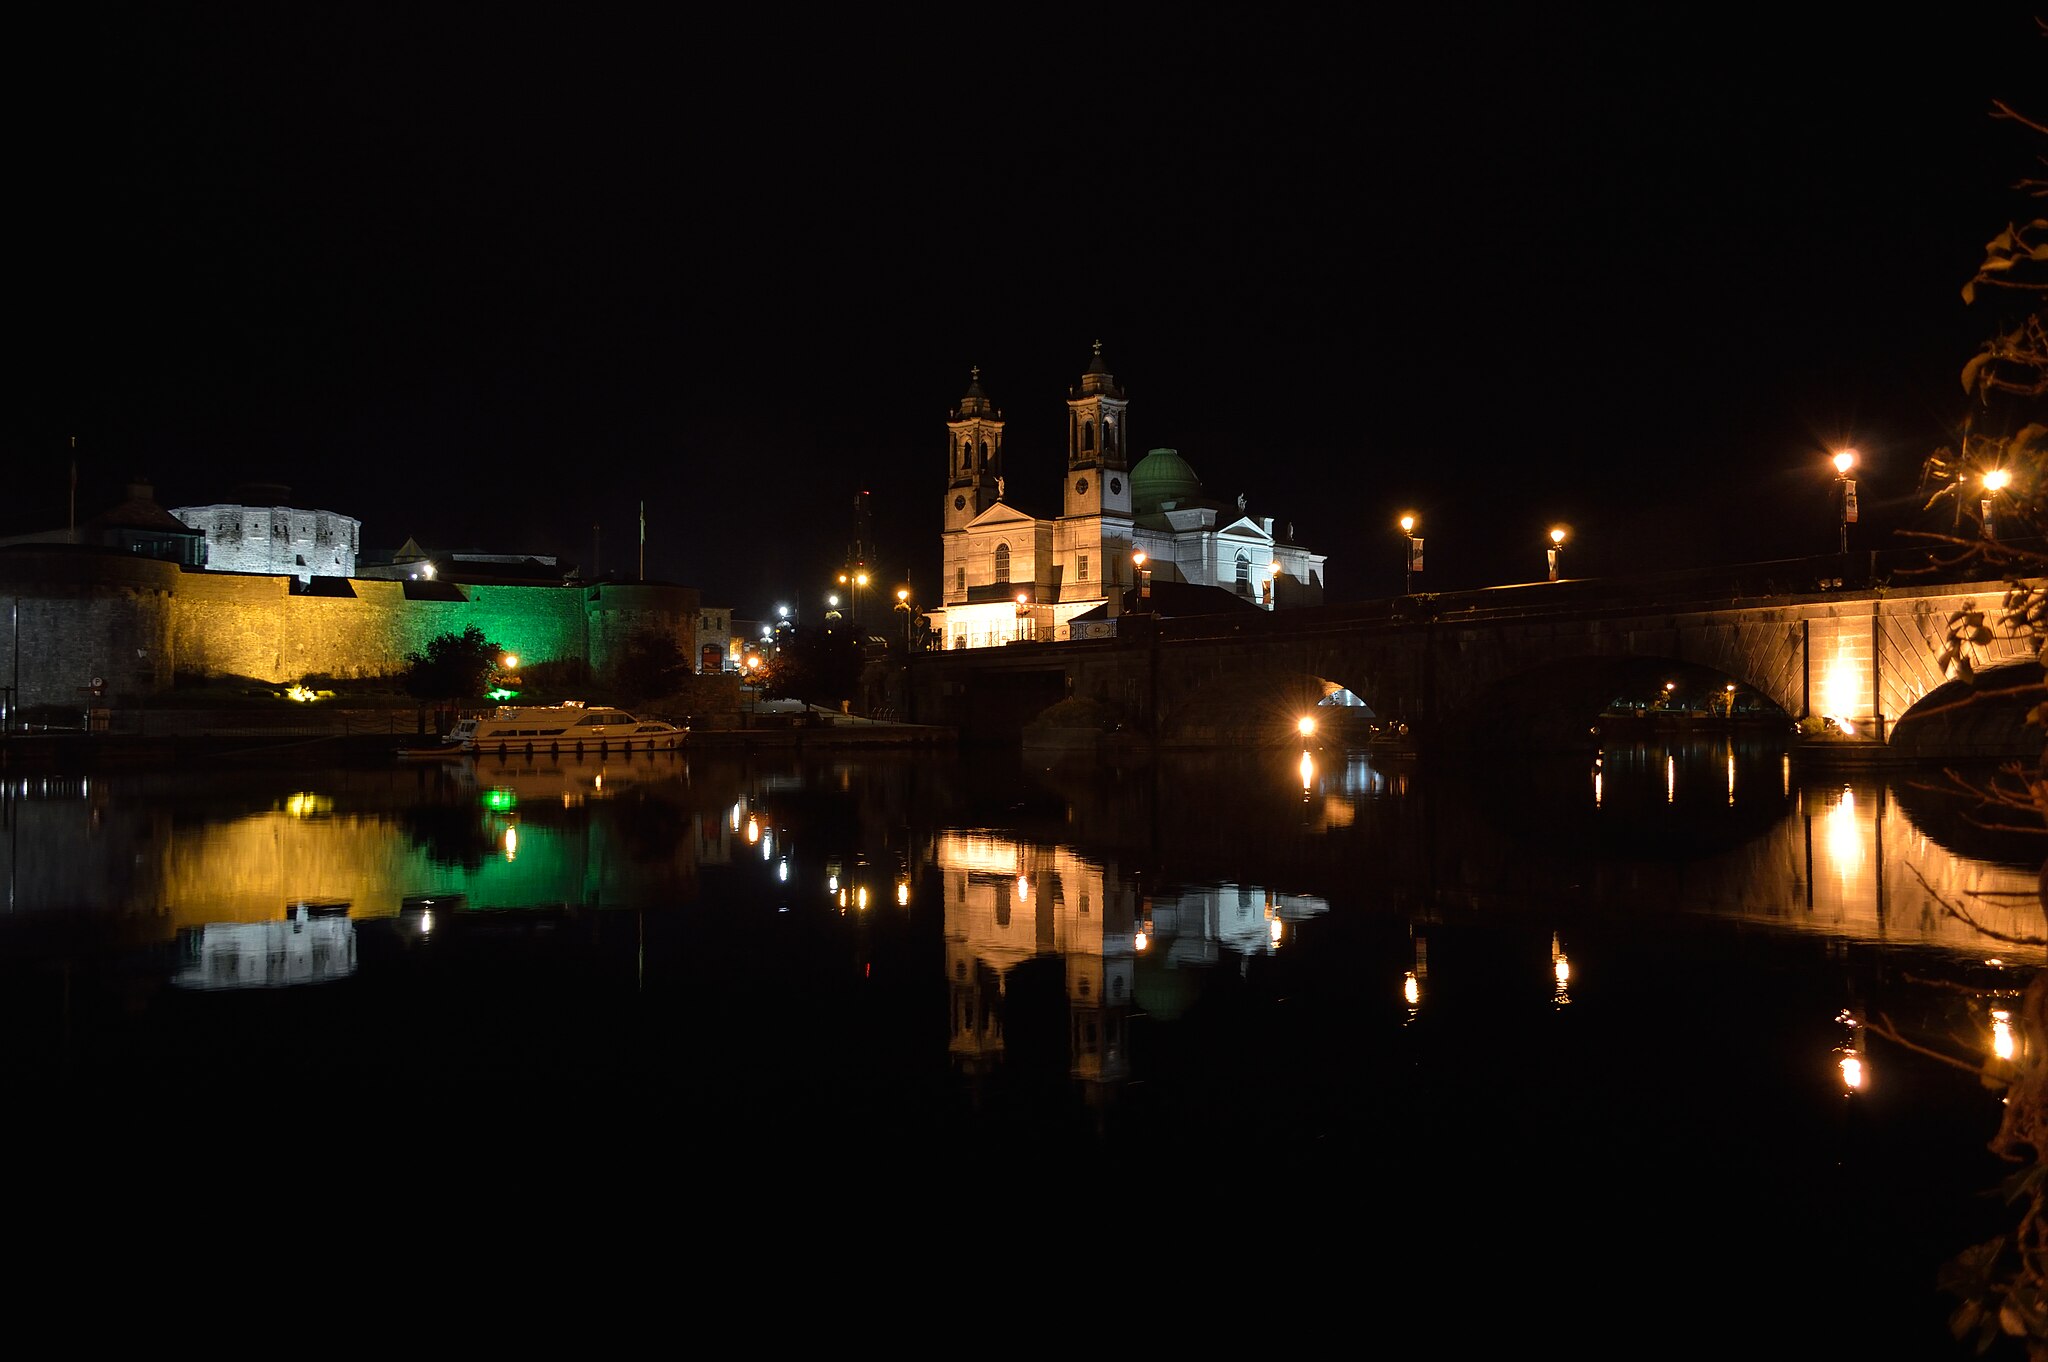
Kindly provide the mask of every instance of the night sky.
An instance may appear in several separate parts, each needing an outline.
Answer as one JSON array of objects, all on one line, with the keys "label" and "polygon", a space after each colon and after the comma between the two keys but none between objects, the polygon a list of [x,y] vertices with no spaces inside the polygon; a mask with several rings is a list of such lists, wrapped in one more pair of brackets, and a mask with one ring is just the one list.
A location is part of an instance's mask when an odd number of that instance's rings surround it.
[{"label": "night sky", "polygon": [[1333,600],[1400,590],[1402,510],[1421,514],[1428,588],[1538,579],[1549,525],[1568,523],[1567,575],[1602,575],[1827,552],[1836,544],[1826,452],[1845,441],[1861,450],[1859,547],[1889,547],[1919,517],[1918,468],[1966,414],[1957,372],[1998,318],[1958,296],[1988,237],[2033,207],[2013,188],[2037,150],[1990,102],[2048,107],[2048,48],[2025,9],[1967,6],[1509,11],[1438,5],[1425,17],[1264,8],[1204,19],[1066,10],[707,9],[437,5],[75,7],[21,37],[12,102],[17,350],[0,531],[48,528],[93,514],[140,476],[166,507],[230,500],[242,482],[286,483],[293,503],[359,517],[364,544],[558,555],[597,575],[638,575],[643,501],[646,577],[689,584],[745,617],[818,602],[852,546],[863,491],[878,574],[931,592],[938,576],[945,420],[975,365],[1005,416],[1009,499],[1043,515],[1058,511],[1065,397],[1098,341],[1130,398],[1131,448],[1176,447],[1208,485],[1326,552]]}]

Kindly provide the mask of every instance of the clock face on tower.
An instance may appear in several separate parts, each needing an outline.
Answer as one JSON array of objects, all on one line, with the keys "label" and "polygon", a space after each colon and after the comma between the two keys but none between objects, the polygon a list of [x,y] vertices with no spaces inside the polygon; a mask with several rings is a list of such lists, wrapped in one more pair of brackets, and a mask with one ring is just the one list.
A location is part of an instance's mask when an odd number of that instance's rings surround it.
[{"label": "clock face on tower", "polygon": [[957,511],[965,509],[966,501],[964,495],[956,495],[953,502],[954,509]]},{"label": "clock face on tower", "polygon": [[1114,495],[1120,494],[1122,490],[1122,486],[1120,478],[1112,477],[1109,484],[1109,490]]},{"label": "clock face on tower", "polygon": [[1076,495],[1085,496],[1088,490],[1089,485],[1088,480],[1084,477],[1077,480],[1075,486]]}]

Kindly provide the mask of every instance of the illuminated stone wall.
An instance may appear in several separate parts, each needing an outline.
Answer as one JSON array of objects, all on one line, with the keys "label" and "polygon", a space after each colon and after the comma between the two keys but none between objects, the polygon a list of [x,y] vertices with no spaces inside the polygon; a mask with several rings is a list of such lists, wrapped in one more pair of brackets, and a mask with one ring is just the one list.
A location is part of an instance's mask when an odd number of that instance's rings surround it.
[{"label": "illuminated stone wall", "polygon": [[694,655],[699,599],[695,589],[669,586],[500,586],[350,579],[334,594],[294,594],[292,577],[180,571],[175,564],[55,548],[0,555],[0,601],[9,611],[0,621],[0,685],[19,684],[19,705],[73,703],[88,695],[92,678],[102,678],[110,702],[168,689],[178,677],[243,676],[280,685],[313,673],[360,680],[396,674],[435,637],[473,626],[528,665],[581,660],[601,675],[613,665],[627,638],[642,628],[668,631],[685,657]]},{"label": "illuminated stone wall", "polygon": [[170,514],[207,536],[207,569],[218,572],[280,573],[307,579],[315,576],[349,578],[355,571],[361,521],[332,512],[279,506],[214,505],[173,508]]}]

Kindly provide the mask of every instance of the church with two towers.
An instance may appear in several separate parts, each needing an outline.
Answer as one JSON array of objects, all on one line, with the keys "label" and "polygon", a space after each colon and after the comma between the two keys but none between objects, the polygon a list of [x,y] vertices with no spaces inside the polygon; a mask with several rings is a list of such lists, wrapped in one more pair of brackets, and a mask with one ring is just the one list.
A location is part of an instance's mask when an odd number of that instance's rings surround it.
[{"label": "church with two towers", "polygon": [[979,368],[947,421],[947,460],[940,601],[929,615],[938,646],[949,649],[1112,635],[1120,617],[1172,596],[1193,614],[1222,609],[1273,609],[1322,603],[1325,556],[1295,541],[1292,525],[1246,514],[1243,495],[1234,504],[1209,497],[1193,471],[1174,448],[1154,448],[1132,464],[1127,425],[1128,398],[1107,367],[1098,341],[1087,369],[1067,396],[1066,455],[1061,514],[1048,519],[1032,515],[1011,501],[1004,469],[1003,416],[983,390]]}]

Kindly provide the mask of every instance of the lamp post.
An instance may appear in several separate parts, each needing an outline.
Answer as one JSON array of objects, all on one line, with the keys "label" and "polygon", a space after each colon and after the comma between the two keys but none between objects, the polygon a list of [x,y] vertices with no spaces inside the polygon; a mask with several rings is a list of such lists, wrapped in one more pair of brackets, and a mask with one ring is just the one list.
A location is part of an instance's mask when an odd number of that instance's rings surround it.
[{"label": "lamp post", "polygon": [[2011,477],[2006,469],[2000,468],[1986,471],[1981,478],[1985,494],[1979,503],[1985,539],[1996,539],[1993,515],[1993,501],[1996,494],[2008,485]]},{"label": "lamp post", "polygon": [[1423,540],[1413,533],[1418,523],[1417,517],[1411,513],[1402,515],[1398,523],[1407,541],[1407,556],[1404,574],[1404,595],[1412,594],[1412,575],[1423,568]]},{"label": "lamp post", "polygon": [[1265,607],[1270,610],[1275,607],[1277,581],[1283,570],[1281,563],[1277,559],[1269,563],[1267,580],[1264,587]]},{"label": "lamp post", "polygon": [[1840,533],[1839,550],[1845,556],[1848,548],[1848,525],[1857,519],[1855,481],[1847,475],[1857,462],[1857,451],[1843,448],[1832,456],[1832,462],[1836,470]]},{"label": "lamp post", "polygon": [[1561,547],[1567,536],[1567,530],[1561,526],[1552,528],[1549,532],[1550,543],[1547,550],[1548,564],[1548,579],[1552,582],[1559,580],[1559,560]]},{"label": "lamp post", "polygon": [[908,587],[901,587],[896,592],[897,604],[895,608],[903,612],[906,652],[911,651],[912,606],[910,600],[910,593]]},{"label": "lamp post", "polygon": [[1141,549],[1133,553],[1132,558],[1139,585],[1139,611],[1149,613],[1151,594],[1151,570],[1146,566],[1147,556]]}]

